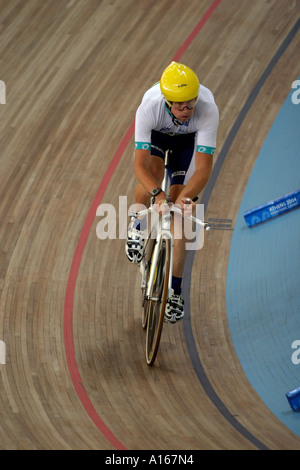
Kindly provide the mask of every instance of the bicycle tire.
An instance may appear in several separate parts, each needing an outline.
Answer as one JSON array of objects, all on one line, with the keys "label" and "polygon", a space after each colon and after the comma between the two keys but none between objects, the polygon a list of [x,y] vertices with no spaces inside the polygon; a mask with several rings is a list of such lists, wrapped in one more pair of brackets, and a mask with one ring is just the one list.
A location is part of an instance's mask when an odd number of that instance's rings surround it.
[{"label": "bicycle tire", "polygon": [[156,358],[159,347],[163,325],[166,304],[168,292],[168,284],[170,268],[170,239],[164,239],[160,241],[158,258],[156,268],[156,274],[150,290],[150,297],[147,303],[147,321],[146,344],[146,361],[149,366],[153,365]]},{"label": "bicycle tire", "polygon": [[147,316],[148,309],[148,301],[145,297],[146,288],[143,288],[142,293],[142,328],[144,329],[148,328],[147,327],[148,314]]},{"label": "bicycle tire", "polygon": [[148,309],[148,300],[146,297],[147,289],[149,278],[152,257],[155,245],[155,239],[150,238],[147,244],[147,246],[145,252],[145,285],[142,289],[142,325],[143,329],[147,329]]}]

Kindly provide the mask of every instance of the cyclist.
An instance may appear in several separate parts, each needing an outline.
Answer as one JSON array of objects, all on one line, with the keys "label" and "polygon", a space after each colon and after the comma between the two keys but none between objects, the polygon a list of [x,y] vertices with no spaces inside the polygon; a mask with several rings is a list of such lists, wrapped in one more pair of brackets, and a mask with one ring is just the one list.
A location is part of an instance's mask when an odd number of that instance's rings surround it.
[{"label": "cyclist", "polygon": [[[142,101],[136,112],[135,127],[135,147],[134,170],[138,183],[135,189],[135,203],[149,207],[151,197],[155,198],[155,203],[160,204],[165,201],[166,197],[160,186],[164,175],[164,156],[167,149],[171,150],[169,162],[170,194],[172,201],[177,204],[184,210],[186,204],[197,197],[207,183],[211,174],[216,143],[216,138],[219,119],[219,112],[212,93],[209,89],[200,84],[197,76],[194,71],[187,66],[173,61],[163,72],[160,80],[144,94]],[[185,239],[174,239],[174,255],[172,284],[173,294],[167,302],[165,320],[173,323],[184,317],[184,302],[182,295],[181,287],[186,255]],[[143,236],[143,221],[136,219],[129,224],[126,245],[126,253],[128,258],[131,262],[140,263],[144,241]]]}]

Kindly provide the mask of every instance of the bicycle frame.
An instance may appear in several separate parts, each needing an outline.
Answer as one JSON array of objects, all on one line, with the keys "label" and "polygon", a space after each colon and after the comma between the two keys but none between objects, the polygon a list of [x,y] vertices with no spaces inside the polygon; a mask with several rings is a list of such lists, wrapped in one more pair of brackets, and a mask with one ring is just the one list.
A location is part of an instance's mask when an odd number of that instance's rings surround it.
[{"label": "bicycle frame", "polygon": [[156,274],[155,269],[157,263],[159,252],[159,248],[161,239],[165,239],[169,238],[171,242],[170,259],[170,270],[168,284],[168,294],[167,299],[171,296],[172,283],[173,261],[173,253],[174,239],[173,235],[170,230],[171,222],[171,214],[170,211],[168,215],[161,215],[159,222],[159,227],[153,254],[150,271],[146,294],[146,298],[150,299],[150,288],[154,280]]},{"label": "bicycle frame", "polygon": [[[158,214],[158,211],[154,207],[153,201],[151,202],[151,206],[147,209],[135,213],[131,213],[129,217],[142,217],[151,214],[157,214],[158,218],[158,224],[154,228],[157,228],[157,232],[155,237],[156,241],[152,258],[149,276],[149,282],[147,283],[146,298],[150,299],[150,288],[153,282],[155,275],[155,270],[158,258],[158,251],[161,239],[170,239],[171,243],[170,258],[170,268],[168,284],[168,298],[170,298],[172,294],[172,284],[173,262],[174,237],[171,231],[171,225],[172,213],[178,213],[181,217],[185,217],[202,226],[207,230],[211,229],[206,223],[193,216],[184,216],[180,208],[177,207],[172,203],[168,194],[169,190],[168,164],[169,154],[169,150],[167,150],[165,156],[165,164],[164,177],[162,185],[162,190],[168,195],[165,203],[161,206],[162,210],[162,214]],[[145,268],[145,255],[144,256],[140,264],[140,268],[142,276],[142,281],[141,285],[142,289],[146,287]],[[151,235],[153,232],[153,226],[148,229],[148,235],[144,250],[144,255]]]}]

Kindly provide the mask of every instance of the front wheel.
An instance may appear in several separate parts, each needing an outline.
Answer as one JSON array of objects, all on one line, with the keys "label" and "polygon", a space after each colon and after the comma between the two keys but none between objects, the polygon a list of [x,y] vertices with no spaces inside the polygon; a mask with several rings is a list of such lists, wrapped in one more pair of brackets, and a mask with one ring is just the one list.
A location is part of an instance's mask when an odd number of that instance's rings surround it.
[{"label": "front wheel", "polygon": [[149,281],[149,276],[151,267],[151,263],[155,245],[155,239],[151,238],[149,238],[145,251],[145,258],[144,260],[145,264],[143,277],[144,281],[144,285],[142,288],[142,325],[143,329],[147,329],[148,312],[149,302],[146,296],[148,283]]},{"label": "front wheel", "polygon": [[147,302],[147,321],[146,344],[146,361],[148,365],[153,365],[156,358],[159,346],[163,324],[168,292],[168,284],[170,268],[170,239],[165,239],[160,241],[160,245],[158,248],[158,257],[156,266],[154,267],[155,271],[154,279],[150,291],[150,296]]}]

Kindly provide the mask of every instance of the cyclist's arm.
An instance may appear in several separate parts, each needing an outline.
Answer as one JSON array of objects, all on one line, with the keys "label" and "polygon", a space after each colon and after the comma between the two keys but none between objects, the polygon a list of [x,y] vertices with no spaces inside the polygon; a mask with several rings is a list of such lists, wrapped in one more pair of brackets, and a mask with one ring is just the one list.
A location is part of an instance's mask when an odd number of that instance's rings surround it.
[{"label": "cyclist's arm", "polygon": [[178,199],[184,198],[188,198],[193,199],[204,189],[210,177],[212,171],[213,165],[213,157],[211,154],[199,152],[195,152],[195,171],[194,173],[181,193]]},{"label": "cyclist's arm", "polygon": [[199,129],[197,133],[196,143],[197,145],[195,155],[195,171],[194,173],[183,190],[181,197],[187,197],[193,200],[204,189],[210,177],[213,166],[213,156],[215,151],[217,131],[219,120],[219,113],[216,105],[214,102],[208,104],[205,122],[199,123]]},{"label": "cyclist's arm", "polygon": [[[153,189],[159,186],[159,183],[154,179],[149,170],[149,164],[150,150],[136,149],[135,152],[134,165],[134,169],[135,175],[138,180],[142,185],[147,192],[152,193]],[[156,201],[160,200],[165,198],[165,194],[161,193],[156,197]]]}]

